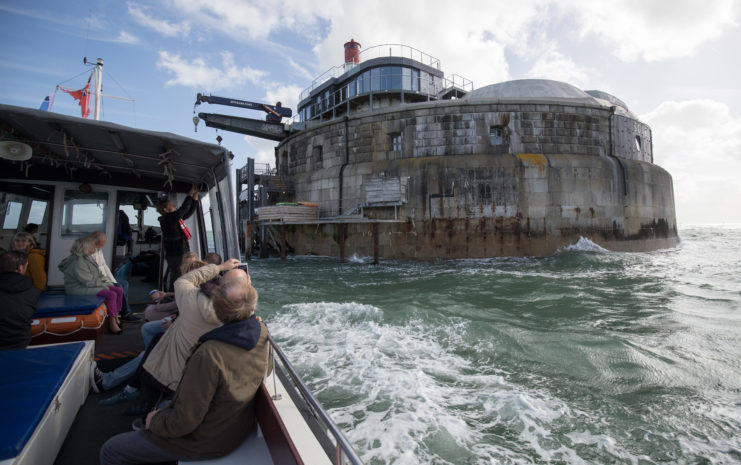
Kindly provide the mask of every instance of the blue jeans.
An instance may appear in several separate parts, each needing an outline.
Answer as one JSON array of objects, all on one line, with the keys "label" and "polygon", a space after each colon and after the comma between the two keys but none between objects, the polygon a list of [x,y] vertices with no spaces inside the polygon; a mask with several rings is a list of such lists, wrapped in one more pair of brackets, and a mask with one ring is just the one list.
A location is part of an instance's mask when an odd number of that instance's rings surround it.
[{"label": "blue jeans", "polygon": [[[136,371],[139,366],[142,362],[144,355],[144,351],[134,358],[112,371],[107,372],[103,372],[103,378],[102,385],[105,392],[127,381]],[[142,337],[144,342],[145,350],[149,347],[149,345],[156,334],[164,332],[161,320],[144,323],[141,328]]]},{"label": "blue jeans", "polygon": [[133,432],[122,433],[112,437],[101,448],[99,457],[101,465],[122,465],[148,463],[170,462],[185,458],[160,448],[149,441],[138,431],[131,431]]}]

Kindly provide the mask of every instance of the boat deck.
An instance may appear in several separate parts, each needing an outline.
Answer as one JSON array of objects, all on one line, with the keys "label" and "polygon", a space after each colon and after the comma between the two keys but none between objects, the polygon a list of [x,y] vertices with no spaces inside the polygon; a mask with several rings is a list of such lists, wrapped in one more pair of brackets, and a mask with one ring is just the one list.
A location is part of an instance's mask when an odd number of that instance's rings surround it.
[{"label": "boat deck", "polygon": [[[98,456],[101,446],[111,437],[119,433],[131,431],[131,423],[135,417],[123,415],[129,403],[109,406],[99,405],[98,401],[118,392],[119,387],[108,392],[97,394],[91,390],[85,403],[81,408],[54,463],[58,465],[98,464]],[[144,349],[140,331],[142,322],[123,322],[123,334],[115,336],[107,334],[101,337],[95,348],[95,354],[99,367],[105,371],[111,370],[124,363],[137,354],[137,351]],[[132,305],[133,313],[141,315],[145,305]]]}]

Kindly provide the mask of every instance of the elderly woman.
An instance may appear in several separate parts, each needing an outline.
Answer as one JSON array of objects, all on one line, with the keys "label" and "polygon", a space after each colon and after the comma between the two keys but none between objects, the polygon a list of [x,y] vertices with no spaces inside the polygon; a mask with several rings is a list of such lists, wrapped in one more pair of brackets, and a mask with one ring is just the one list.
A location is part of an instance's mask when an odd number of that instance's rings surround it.
[{"label": "elderly woman", "polygon": [[25,273],[32,281],[34,286],[44,291],[47,283],[47,274],[45,270],[45,262],[44,251],[35,247],[36,242],[32,234],[25,232],[19,232],[14,235],[11,245],[12,250],[28,254],[28,266]]},{"label": "elderly woman", "polygon": [[72,295],[96,295],[105,298],[105,303],[108,310],[109,320],[109,331],[113,334],[122,334],[117,317],[121,307],[123,290],[115,285],[105,276],[101,273],[92,256],[95,251],[95,239],[88,237],[76,239],[70,251],[72,253],[60,263],[58,267],[64,274],[64,284],[66,293]]}]

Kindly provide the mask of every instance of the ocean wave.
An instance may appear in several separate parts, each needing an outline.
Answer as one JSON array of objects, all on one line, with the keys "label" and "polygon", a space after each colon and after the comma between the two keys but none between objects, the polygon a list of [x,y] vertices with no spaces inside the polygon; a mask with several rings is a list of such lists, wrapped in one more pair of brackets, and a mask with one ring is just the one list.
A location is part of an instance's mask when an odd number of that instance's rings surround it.
[{"label": "ocean wave", "polygon": [[555,254],[574,252],[580,252],[603,253],[613,253],[608,250],[591,241],[590,239],[584,237],[580,237],[578,241],[574,244],[558,249]]}]

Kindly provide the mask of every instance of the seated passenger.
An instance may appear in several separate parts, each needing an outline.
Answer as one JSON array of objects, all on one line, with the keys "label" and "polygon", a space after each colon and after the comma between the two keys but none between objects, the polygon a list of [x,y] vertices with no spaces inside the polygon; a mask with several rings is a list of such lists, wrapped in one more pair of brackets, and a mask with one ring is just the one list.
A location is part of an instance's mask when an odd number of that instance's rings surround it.
[{"label": "seated passenger", "polygon": [[72,295],[96,295],[105,298],[109,319],[109,332],[116,334],[122,334],[117,317],[121,309],[123,289],[115,286],[113,282],[101,273],[92,256],[95,251],[95,242],[90,236],[76,239],[70,251],[71,255],[60,262],[58,269],[64,273],[64,285],[66,293]]},{"label": "seated passenger", "polygon": [[35,239],[29,232],[19,232],[14,235],[11,245],[11,250],[22,252],[28,254],[28,265],[25,273],[32,281],[34,286],[43,291],[46,289],[47,279],[47,274],[45,268],[45,251],[35,247]]},{"label": "seated passenger", "polygon": [[33,246],[37,248],[41,248],[41,246],[38,231],[39,233],[39,225],[35,223],[29,223],[23,228],[23,232],[30,233],[34,241],[34,245]]},{"label": "seated passenger", "polygon": [[220,255],[216,253],[212,252],[210,252],[205,255],[203,259],[206,263],[219,265],[222,263],[222,259]]},{"label": "seated passenger", "polygon": [[[257,391],[268,369],[268,346],[266,326],[254,316],[258,295],[247,279],[234,279],[223,283],[214,290],[213,309],[223,325],[201,336],[186,365],[172,403],[167,407],[149,412],[143,430],[124,433],[112,437],[101,447],[100,460],[101,465],[151,463],[181,460],[201,460],[217,458],[229,454],[242,443],[256,424],[254,400]],[[176,282],[176,292],[180,286]]]},{"label": "seated passenger", "polygon": [[107,264],[102,250],[107,241],[107,235],[101,231],[95,231],[88,236],[94,241],[95,247],[95,251],[92,256],[93,260],[96,264],[100,272],[110,281],[116,286],[122,289],[122,300],[120,318],[129,321],[138,321],[140,318],[133,314],[128,303],[128,293],[129,283],[123,279],[117,279],[111,271]]},{"label": "seated passenger", "polygon": [[[174,292],[155,291],[149,295],[155,303],[145,306],[144,318],[148,321],[156,321],[175,314],[178,312],[177,304],[174,300]],[[180,275],[183,275],[195,269],[208,264],[204,261],[199,261],[196,253],[190,252],[184,255],[182,264],[180,267]],[[166,302],[162,302],[163,299],[170,300]]]},{"label": "seated passenger", "polygon": [[175,281],[175,299],[178,305],[179,316],[153,349],[143,366],[144,370],[140,378],[142,393],[141,409],[149,409],[159,398],[169,398],[177,387],[186,361],[199,337],[221,324],[214,312],[210,297],[202,291],[201,285],[219,276],[221,271],[228,271],[221,278],[222,285],[232,281],[244,281],[250,283],[249,275],[237,268],[240,262],[235,259],[229,259],[221,265],[207,265],[192,271]]},{"label": "seated passenger", "polygon": [[[177,317],[177,305],[174,301],[163,305],[170,305],[174,306],[174,312],[157,320],[152,320],[142,325],[141,332],[145,350],[132,359],[112,371],[104,372],[97,368],[97,362],[92,362],[90,378],[91,389],[96,393],[110,390],[127,381],[135,374],[138,367],[145,359],[145,355],[156,335],[165,332]],[[138,388],[130,385],[125,386],[125,390],[113,397],[100,402],[105,405],[111,405],[132,399],[138,396]],[[182,274],[185,275],[191,271],[206,265],[206,262],[196,261],[182,265]]]},{"label": "seated passenger", "polygon": [[16,251],[9,251],[0,255],[0,301],[2,301],[2,310],[0,310],[0,350],[13,349],[23,349],[29,345],[31,338],[31,323],[41,291],[33,285],[31,279],[24,275],[28,264],[27,254]]}]

